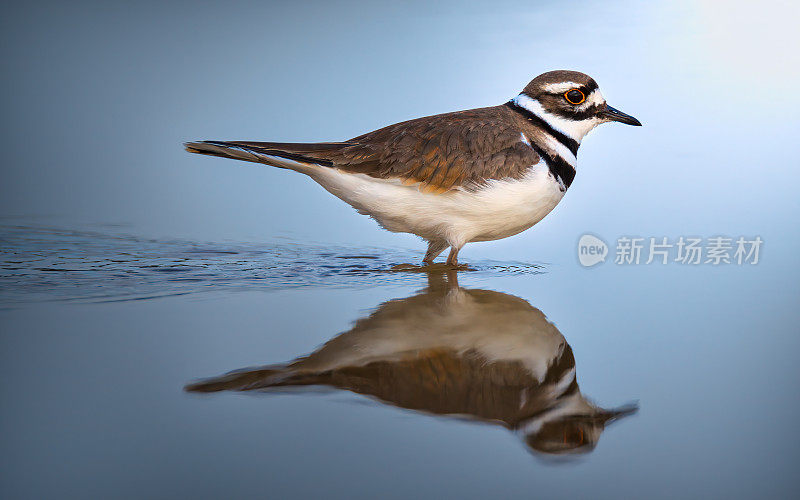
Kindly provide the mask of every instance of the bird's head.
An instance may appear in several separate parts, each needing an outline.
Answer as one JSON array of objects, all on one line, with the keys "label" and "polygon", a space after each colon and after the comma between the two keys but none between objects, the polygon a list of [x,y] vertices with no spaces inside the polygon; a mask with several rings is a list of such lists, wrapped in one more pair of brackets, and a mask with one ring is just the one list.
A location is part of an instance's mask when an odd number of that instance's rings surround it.
[{"label": "bird's head", "polygon": [[553,128],[579,143],[584,136],[597,125],[611,121],[637,126],[641,126],[639,120],[608,105],[595,80],[583,73],[564,70],[559,70],[541,74],[531,81],[513,101],[516,105],[521,107],[543,120]]},{"label": "bird's head", "polygon": [[587,404],[586,408],[582,411],[575,413],[563,412],[556,409],[549,415],[544,415],[534,420],[523,428],[526,433],[523,437],[525,443],[531,451],[551,456],[560,455],[575,455],[591,452],[597,444],[601,435],[609,423],[634,413],[639,409],[636,405],[630,405],[614,409],[606,410]]}]

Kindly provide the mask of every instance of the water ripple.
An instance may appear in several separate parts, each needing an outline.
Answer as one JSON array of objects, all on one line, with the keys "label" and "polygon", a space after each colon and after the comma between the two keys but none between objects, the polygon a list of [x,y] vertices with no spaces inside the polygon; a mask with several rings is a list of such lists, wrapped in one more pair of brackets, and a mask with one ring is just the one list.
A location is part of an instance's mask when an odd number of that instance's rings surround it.
[{"label": "water ripple", "polygon": [[[205,243],[177,240],[164,240],[80,230],[23,226],[0,226],[0,307],[23,302],[47,300],[85,300],[101,302],[145,299],[223,289],[277,289],[314,286],[361,287],[387,283],[418,282],[420,273],[428,270],[414,264],[421,260],[422,253],[399,249],[373,248],[354,248],[288,243]],[[542,273],[543,269],[540,264],[488,261],[473,261],[465,271],[480,276]]]}]

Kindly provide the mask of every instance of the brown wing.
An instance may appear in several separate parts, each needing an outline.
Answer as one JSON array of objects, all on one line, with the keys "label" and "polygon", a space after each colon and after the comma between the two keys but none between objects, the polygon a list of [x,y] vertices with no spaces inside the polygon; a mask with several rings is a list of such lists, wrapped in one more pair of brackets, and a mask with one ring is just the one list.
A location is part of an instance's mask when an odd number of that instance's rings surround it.
[{"label": "brown wing", "polygon": [[455,187],[480,184],[490,179],[519,178],[533,165],[541,161],[535,151],[521,140],[520,129],[516,124],[517,117],[504,106],[498,106],[431,116],[394,124],[340,143],[298,144],[294,143],[246,142],[235,141],[230,144],[289,158],[315,162],[349,172],[366,174],[374,177],[399,179],[407,183],[420,183],[428,190],[445,191]]},{"label": "brown wing", "polygon": [[[292,387],[325,386],[374,397],[394,406],[436,414],[447,415],[457,414],[485,420],[501,421],[513,426],[528,417],[555,405],[558,394],[553,392],[553,385],[569,370],[574,368],[574,359],[570,348],[566,344],[565,355],[555,360],[542,383],[519,361],[494,361],[486,359],[472,351],[462,352],[435,349],[412,353],[400,359],[374,361],[364,365],[346,366],[320,372],[299,370],[293,372],[292,365],[240,371],[188,385],[185,389],[191,392],[245,391]],[[303,357],[296,363],[302,365]]]}]

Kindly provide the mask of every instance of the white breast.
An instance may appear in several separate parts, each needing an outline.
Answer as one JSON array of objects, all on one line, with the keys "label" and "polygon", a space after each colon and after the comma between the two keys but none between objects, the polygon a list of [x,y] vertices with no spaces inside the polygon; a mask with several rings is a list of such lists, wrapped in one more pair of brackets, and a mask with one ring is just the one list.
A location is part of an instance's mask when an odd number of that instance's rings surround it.
[{"label": "white breast", "polygon": [[443,194],[425,193],[416,185],[404,185],[398,180],[379,179],[363,174],[353,174],[326,167],[313,167],[303,170],[330,192],[363,213],[369,215],[390,231],[412,233],[429,240],[444,239],[450,244],[459,247],[468,242],[493,240],[511,236],[531,227],[547,215],[558,203],[564,195],[559,184],[549,173],[547,166],[542,163],[533,166],[522,179],[489,180],[486,185],[474,190],[456,189]]}]

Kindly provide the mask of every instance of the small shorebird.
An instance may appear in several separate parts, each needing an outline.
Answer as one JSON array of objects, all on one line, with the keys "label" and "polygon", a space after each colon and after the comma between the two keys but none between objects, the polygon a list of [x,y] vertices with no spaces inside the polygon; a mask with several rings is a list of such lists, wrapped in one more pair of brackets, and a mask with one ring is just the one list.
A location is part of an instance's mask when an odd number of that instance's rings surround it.
[{"label": "small shorebird", "polygon": [[544,73],[531,81],[519,95],[503,105],[424,117],[388,126],[343,142],[317,143],[286,143],[239,141],[203,141],[186,143],[186,149],[191,152],[267,164],[304,173],[330,192],[391,231],[416,234],[429,242],[423,263],[430,264],[445,248],[452,248],[446,263],[456,267],[459,250],[468,242],[497,240],[522,232],[543,219],[559,202],[575,177],[578,148],[583,137],[598,124],[613,121],[639,126],[638,120],[607,105],[595,81],[583,73],[562,70]]},{"label": "small shorebird", "polygon": [[577,383],[575,360],[571,347],[557,328],[537,309],[521,298],[495,291],[460,288],[453,270],[447,274],[428,274],[429,287],[414,296],[387,301],[369,316],[358,320],[352,329],[333,338],[312,353],[285,364],[246,369],[188,385],[185,390],[195,392],[288,390],[315,387],[326,387],[349,391],[376,399],[386,404],[438,416],[464,418],[501,426],[515,433],[531,451],[548,455],[591,452],[608,424],[637,411],[635,404],[608,410],[597,406],[582,394]]}]

